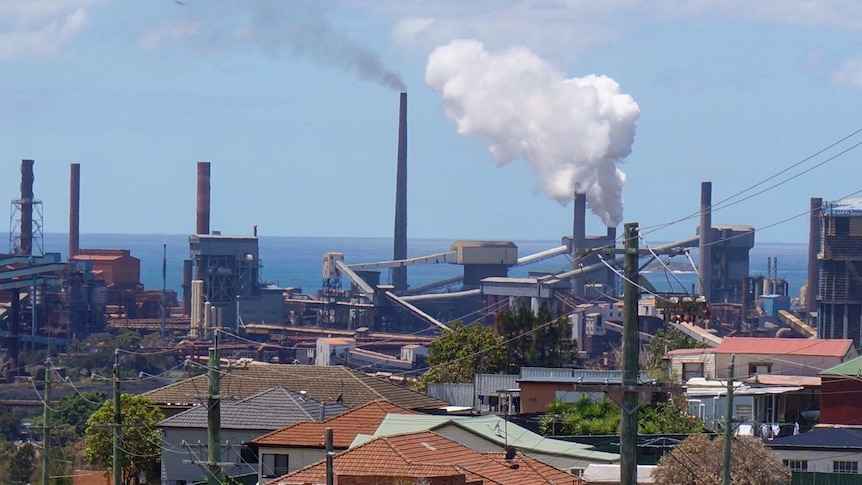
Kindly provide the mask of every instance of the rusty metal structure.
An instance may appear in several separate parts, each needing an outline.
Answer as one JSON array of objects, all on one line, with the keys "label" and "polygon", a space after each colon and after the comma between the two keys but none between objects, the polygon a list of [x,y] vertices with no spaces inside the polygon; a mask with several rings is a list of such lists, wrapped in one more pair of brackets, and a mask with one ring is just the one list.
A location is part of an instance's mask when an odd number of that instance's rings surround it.
[{"label": "rusty metal structure", "polygon": [[809,260],[816,259],[816,280],[817,330],[819,338],[829,338],[852,339],[857,347],[862,343],[862,199],[847,199],[832,202],[812,201],[812,219],[819,219],[811,227],[819,230],[815,245],[809,248]]}]

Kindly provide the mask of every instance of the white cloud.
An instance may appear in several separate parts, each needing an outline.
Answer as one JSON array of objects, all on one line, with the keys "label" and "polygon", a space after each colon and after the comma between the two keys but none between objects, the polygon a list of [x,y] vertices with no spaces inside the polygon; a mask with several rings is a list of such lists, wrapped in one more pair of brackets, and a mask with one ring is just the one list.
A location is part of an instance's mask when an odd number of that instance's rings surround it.
[{"label": "white cloud", "polygon": [[862,57],[856,57],[844,61],[839,69],[831,74],[830,79],[834,84],[843,85],[848,85],[857,88],[862,89]]},{"label": "white cloud", "polygon": [[647,0],[475,0],[467,2],[460,0],[438,0],[434,2],[415,0],[366,0],[358,3],[361,8],[394,18],[392,37],[402,47],[427,52],[456,38],[475,38],[492,48],[522,45],[548,57],[566,62],[600,46],[623,39],[633,31],[685,21],[767,24],[792,27],[815,28],[862,29],[862,3],[857,0],[832,0],[828,2],[813,0],[729,0],[718,2],[711,0],[665,0],[658,2]]},{"label": "white cloud", "polygon": [[86,8],[104,1],[105,0],[0,0],[0,60],[13,60],[23,58],[58,58],[63,52],[63,48],[83,30],[87,21]]},{"label": "white cloud", "polygon": [[200,34],[201,30],[201,23],[187,20],[183,20],[175,22],[162,22],[157,24],[145,32],[138,40],[137,44],[139,48],[146,50],[150,50],[163,47],[179,39],[194,37]]}]

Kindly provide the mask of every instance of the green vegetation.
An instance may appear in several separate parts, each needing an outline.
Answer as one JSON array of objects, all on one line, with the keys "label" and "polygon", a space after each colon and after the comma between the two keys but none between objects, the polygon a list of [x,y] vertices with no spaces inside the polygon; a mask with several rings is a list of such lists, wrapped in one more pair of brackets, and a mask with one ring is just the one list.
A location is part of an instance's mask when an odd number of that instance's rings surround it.
[{"label": "green vegetation", "polygon": [[[123,485],[130,485],[141,470],[149,477],[157,476],[161,444],[161,434],[155,425],[164,418],[163,412],[156,407],[151,399],[143,395],[121,394],[121,413],[123,425],[121,433],[121,441],[123,445],[122,477]],[[91,415],[87,422],[85,434],[83,456],[89,463],[110,470],[113,465],[113,441],[112,428],[114,408],[113,401],[109,400]]]},{"label": "green vegetation", "polygon": [[[607,397],[596,401],[584,393],[576,403],[570,404],[557,400],[550,403],[546,412],[540,419],[540,430],[545,435],[598,435],[619,433],[621,414],[620,408]],[[685,398],[680,396],[667,401],[644,405],[638,410],[638,434],[678,434],[697,433],[702,431],[702,422],[686,413]]]},{"label": "green vegetation", "polygon": [[640,364],[643,369],[648,370],[657,369],[661,367],[662,359],[666,353],[673,350],[682,349],[709,348],[709,346],[702,342],[698,342],[673,327],[666,329],[659,329],[650,341],[644,346],[640,360]]},{"label": "green vegetation", "polygon": [[571,338],[571,325],[569,319],[564,316],[553,314],[544,302],[536,314],[524,307],[513,311],[508,309],[497,314],[495,321],[495,328],[504,341],[506,350],[507,372],[516,375],[523,366],[563,367],[573,363],[574,342]]},{"label": "green vegetation", "polygon": [[473,382],[475,373],[493,373],[504,369],[506,362],[505,350],[501,339],[492,328],[479,323],[465,324],[459,321],[449,325],[450,330],[445,332],[430,345],[427,362],[430,368],[418,381],[417,390],[424,391],[429,383],[446,382]]}]

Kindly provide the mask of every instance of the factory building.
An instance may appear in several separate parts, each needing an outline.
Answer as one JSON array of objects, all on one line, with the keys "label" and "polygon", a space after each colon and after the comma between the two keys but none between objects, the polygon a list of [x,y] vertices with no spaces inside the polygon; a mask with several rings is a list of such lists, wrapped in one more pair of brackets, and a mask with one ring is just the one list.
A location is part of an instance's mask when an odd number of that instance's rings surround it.
[{"label": "factory building", "polygon": [[812,235],[809,251],[809,268],[814,267],[815,271],[809,273],[809,292],[813,292],[814,297],[809,308],[816,306],[816,326],[819,338],[842,339],[852,339],[856,347],[862,345],[862,198],[825,202],[820,199],[812,199],[811,229]]}]

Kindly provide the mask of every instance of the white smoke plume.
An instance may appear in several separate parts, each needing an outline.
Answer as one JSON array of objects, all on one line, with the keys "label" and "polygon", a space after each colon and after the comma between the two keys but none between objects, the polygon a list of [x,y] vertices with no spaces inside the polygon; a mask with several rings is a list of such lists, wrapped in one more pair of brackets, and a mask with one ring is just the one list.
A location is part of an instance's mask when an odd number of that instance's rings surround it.
[{"label": "white smoke plume", "polygon": [[526,48],[514,48],[497,53],[487,52],[482,43],[472,40],[456,40],[433,50],[428,59],[425,76],[426,83],[444,98],[447,116],[456,122],[459,134],[478,138],[487,142],[495,163],[500,166],[522,156],[527,160],[542,191],[564,205],[573,200],[575,192],[586,194],[588,207],[610,227],[616,227],[623,219],[622,189],[626,175],[617,167],[631,151],[640,112],[637,104],[629,95],[621,93],[617,82],[606,76],[589,75],[582,78],[567,78]]}]

